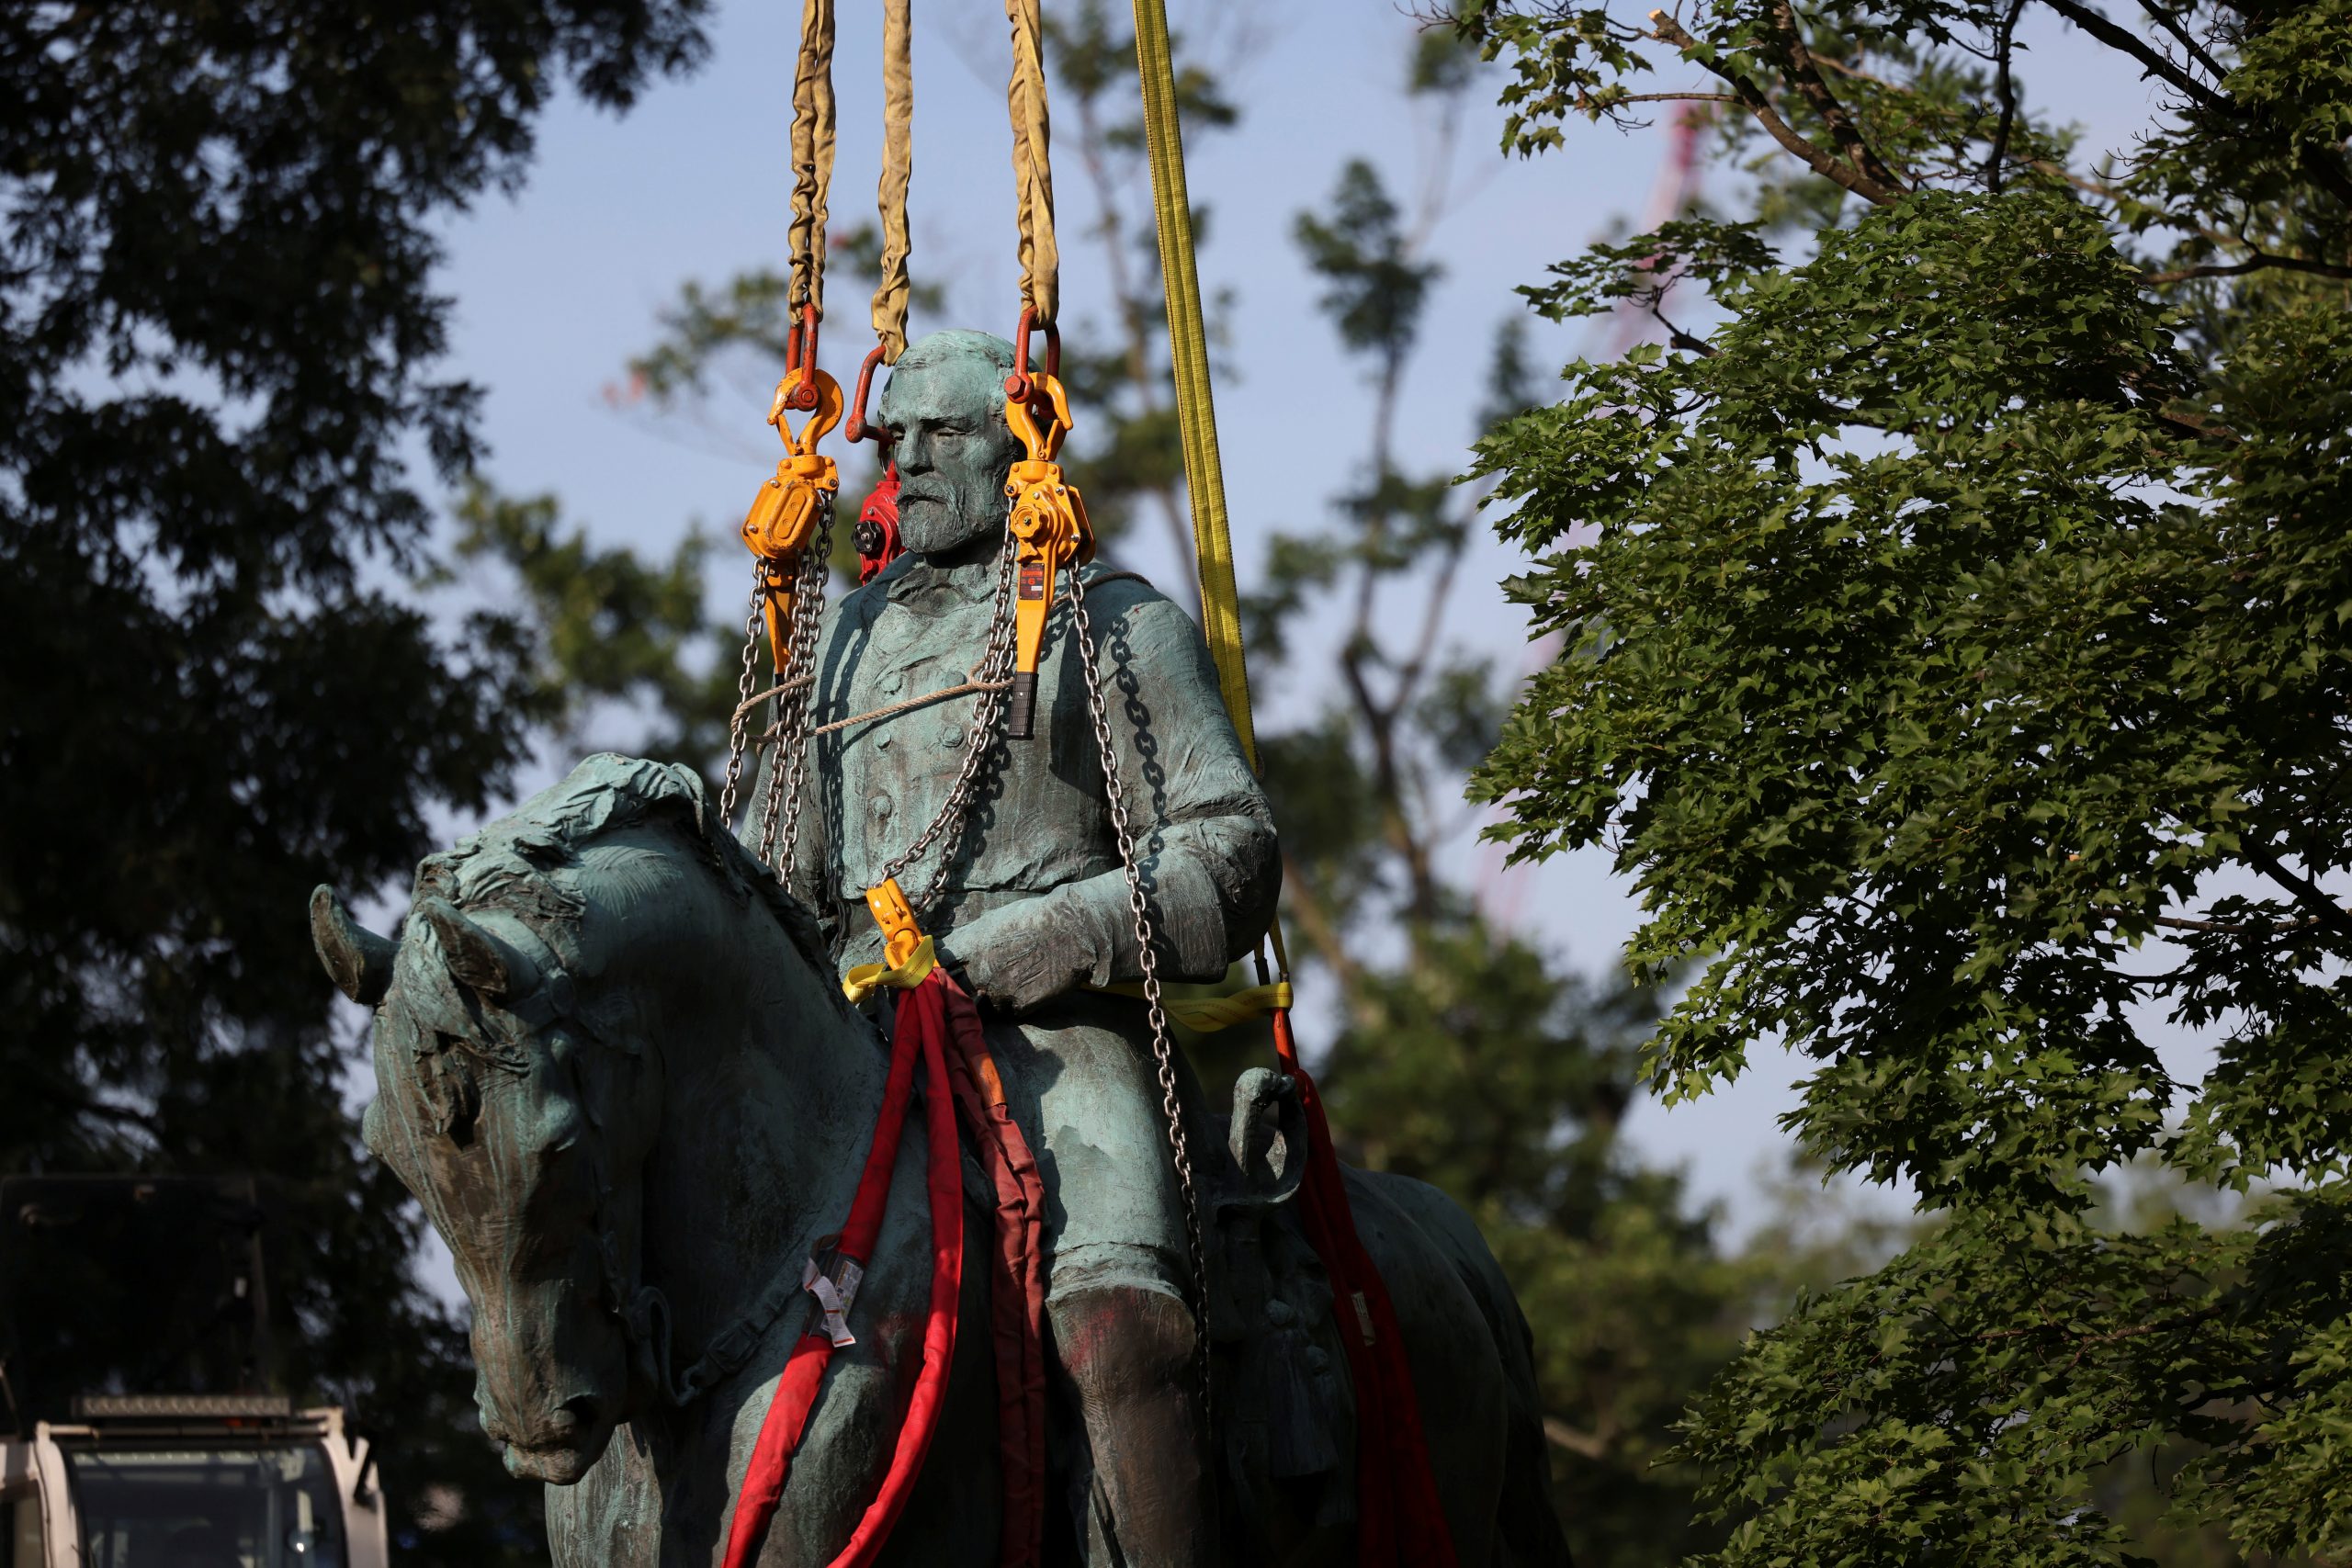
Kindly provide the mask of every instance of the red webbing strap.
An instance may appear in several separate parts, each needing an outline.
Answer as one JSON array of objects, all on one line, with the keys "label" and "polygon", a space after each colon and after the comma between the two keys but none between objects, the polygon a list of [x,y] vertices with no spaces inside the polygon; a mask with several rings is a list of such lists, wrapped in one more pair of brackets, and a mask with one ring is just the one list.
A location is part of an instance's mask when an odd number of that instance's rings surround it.
[{"label": "red webbing strap", "polygon": [[[832,1561],[832,1568],[866,1568],[887,1540],[922,1469],[944,1399],[956,1337],[964,1238],[960,1158],[946,1059],[949,1036],[943,972],[937,971],[899,998],[894,1025],[891,1069],[876,1128],[839,1249],[862,1266],[870,1257],[888,1202],[890,1176],[911,1094],[912,1068],[919,1058],[924,1069],[929,1157],[926,1181],[932,1230],[932,1289],[922,1346],[922,1363],[887,1474],[847,1544]],[[723,1562],[725,1568],[749,1568],[756,1561],[788,1477],[791,1460],[807,1428],[833,1347],[830,1337],[813,1333],[797,1343],[768,1409],[740,1494]]]},{"label": "red webbing strap", "polygon": [[976,1007],[951,981],[945,993],[947,1017],[956,1046],[949,1063],[959,1108],[996,1201],[989,1272],[993,1349],[997,1372],[1002,1505],[999,1568],[1035,1568],[1042,1560],[1046,1501],[1046,1384],[1044,1342],[1043,1182],[1025,1138],[1009,1111]]},{"label": "red webbing strap", "polygon": [[1303,1189],[1305,1225],[1334,1288],[1334,1314],[1356,1393],[1358,1568],[1455,1568],[1457,1561],[1432,1474],[1403,1336],[1385,1284],[1357,1235],[1319,1095],[1297,1054],[1285,1007],[1271,1011],[1279,1063],[1295,1086],[1308,1123],[1307,1164]]}]

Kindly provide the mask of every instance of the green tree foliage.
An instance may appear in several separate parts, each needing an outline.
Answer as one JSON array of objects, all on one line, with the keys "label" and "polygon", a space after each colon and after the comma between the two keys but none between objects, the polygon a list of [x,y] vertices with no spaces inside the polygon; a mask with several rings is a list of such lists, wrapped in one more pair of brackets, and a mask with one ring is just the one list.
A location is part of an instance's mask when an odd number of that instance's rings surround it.
[{"label": "green tree foliage", "polygon": [[[2346,618],[2352,618],[2352,6],[2152,1],[2120,20],[2085,0],[2038,0],[2098,58],[2026,93],[2035,3],[1797,6],[1783,0],[1708,0],[1680,19],[1497,1],[1459,18],[1513,73],[1509,146],[1553,145],[1566,113],[1621,118],[1647,97],[1702,97],[1762,186],[1751,221],[1692,219],[1557,268],[1533,302],[1562,317],[1636,302],[1671,322],[1671,346],[1568,367],[1566,400],[1512,422],[1481,446],[1532,565],[1519,592],[1566,644],[1509,723],[1478,790],[1509,805],[1521,854],[1608,842],[1647,901],[1631,956],[1648,974],[1703,966],[1648,1043],[1648,1068],[1676,1095],[1698,1094],[1742,1071],[1747,1042],[1776,1036],[1816,1063],[1790,1126],[1829,1168],[1911,1184],[1938,1224],[1871,1278],[1815,1294],[1724,1374],[1685,1427],[1681,1450],[1736,1526],[1722,1564],[2147,1562],[2142,1544],[2099,1506],[2118,1465],[2157,1474],[2175,1532],[2226,1533],[2250,1555],[2352,1550],[2344,1433],[2352,1308],[2344,1282],[2347,1108]],[[2288,1177],[2244,1224],[2180,1217],[2148,1230],[2103,1223],[2100,1181],[2135,1159],[2241,1192]],[[2159,107],[2129,152],[2086,163],[2064,125],[2086,70],[2147,76]],[[2174,1079],[2147,1032],[2157,1019],[2208,1032],[2218,1055],[2200,1081]]]},{"label": "green tree foliage", "polygon": [[[1247,604],[1254,666],[1332,694],[1310,723],[1261,736],[1286,857],[1285,906],[1317,972],[1306,996],[1331,1000],[1340,1028],[1317,1068],[1347,1156],[1432,1181],[1469,1205],[1510,1274],[1533,1328],[1560,1512],[1579,1561],[1614,1565],[1668,1564],[1719,1538],[1695,1518],[1693,1468],[1662,1463],[1676,1416],[1728,1357],[1770,1292],[1772,1272],[1724,1258],[1675,1175],[1642,1168],[1620,1135],[1638,1088],[1638,1045],[1657,1012],[1647,989],[1582,983],[1550,956],[1492,925],[1442,866],[1467,832],[1459,800],[1464,774],[1493,744],[1507,702],[1492,670],[1451,643],[1455,586],[1476,508],[1448,468],[1415,473],[1397,450],[1399,404],[1442,267],[1430,250],[1451,197],[1447,180],[1433,180],[1408,211],[1371,164],[1348,164],[1325,207],[1299,215],[1295,232],[1341,346],[1363,367],[1374,395],[1368,442],[1325,527],[1273,537]],[[1443,33],[1424,34],[1408,78],[1419,110],[1437,118],[1442,146],[1476,79],[1476,58]],[[1514,321],[1498,336],[1486,407],[1463,411],[1468,436],[1528,407],[1523,342]]]},{"label": "green tree foliage", "polygon": [[[650,566],[627,547],[597,550],[582,528],[563,529],[555,495],[510,498],[478,475],[469,477],[454,509],[460,527],[454,552],[458,563],[501,562],[514,574],[532,653],[527,706],[547,724],[552,742],[569,753],[613,745],[656,760],[684,761],[718,777],[714,760],[723,760],[737,692],[741,628],[713,627],[705,614],[706,570],[714,544],[700,529],[690,529],[666,562]],[[626,740],[600,741],[594,728],[610,706],[620,706],[628,720]]]},{"label": "green tree foliage", "polygon": [[[473,457],[474,389],[437,376],[449,307],[432,288],[436,225],[480,193],[520,180],[537,113],[563,85],[612,109],[702,53],[696,0],[421,1],[398,14],[240,0],[214,5],[11,6],[0,18],[0,201],[7,225],[0,268],[0,1168],[272,1173],[289,1230],[277,1292],[287,1387],[343,1401],[379,1439],[395,1509],[413,1509],[431,1483],[486,1497],[459,1335],[409,1275],[420,1222],[393,1180],[361,1152],[348,1102],[354,1057],[329,1032],[331,993],[311,955],[301,909],[317,881],[366,888],[401,875],[436,838],[432,814],[488,805],[520,752],[529,682],[518,628],[493,615],[439,631],[396,590],[426,558],[428,515],[404,459],[421,452],[448,474]],[[529,1541],[485,1504],[426,1543],[427,1556],[481,1561]],[[121,1364],[43,1369],[62,1384],[124,1376]]]}]

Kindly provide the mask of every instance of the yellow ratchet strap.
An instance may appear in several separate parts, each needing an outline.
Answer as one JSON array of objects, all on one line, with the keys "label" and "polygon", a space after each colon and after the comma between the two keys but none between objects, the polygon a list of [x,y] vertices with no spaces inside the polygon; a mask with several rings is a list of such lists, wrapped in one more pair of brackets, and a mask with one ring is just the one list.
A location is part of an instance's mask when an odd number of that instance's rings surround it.
[{"label": "yellow ratchet strap", "polygon": [[[1293,1005],[1291,984],[1282,980],[1223,996],[1180,998],[1162,996],[1162,1008],[1170,1019],[1193,1032],[1213,1032],[1251,1021],[1276,1009],[1287,1009]],[[1143,999],[1146,993],[1139,983],[1084,987],[1102,994]]]}]

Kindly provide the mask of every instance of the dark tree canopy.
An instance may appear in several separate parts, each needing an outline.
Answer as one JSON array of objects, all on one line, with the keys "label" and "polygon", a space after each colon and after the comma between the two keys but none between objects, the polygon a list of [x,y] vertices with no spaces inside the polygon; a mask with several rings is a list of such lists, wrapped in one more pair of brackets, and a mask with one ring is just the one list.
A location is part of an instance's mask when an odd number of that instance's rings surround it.
[{"label": "dark tree canopy", "polygon": [[[1570,111],[1621,118],[1660,98],[1703,104],[1724,157],[1759,173],[1733,216],[1699,214],[1563,265],[1530,298],[1555,318],[1629,308],[1657,314],[1670,344],[1566,369],[1566,400],[1500,430],[1482,449],[1532,563],[1521,591],[1566,645],[1509,724],[1479,787],[1510,806],[1522,853],[1606,842],[1648,900],[1636,965],[1703,967],[1651,1042],[1651,1068],[1674,1091],[1699,1092],[1743,1071],[1748,1043],[1778,1036],[1815,1063],[1792,1129],[1832,1168],[1911,1183],[1936,1224],[1877,1275],[1822,1294],[1752,1345],[1686,1425],[1683,1449],[1738,1526],[1724,1564],[2143,1562],[2145,1544],[2098,1506],[2114,1465],[2161,1475],[2179,1529],[2227,1529],[2244,1551],[2339,1559],[2351,1541],[2346,1167],[2352,1147],[2351,807],[2352,700],[2352,5],[2301,4],[1705,0],[1675,17],[1506,2],[1468,6],[1464,25],[1512,67],[1510,144],[1540,150]],[[2243,1195],[2234,1217],[2113,1225],[2101,1196],[2134,1161]],[[2154,114],[2140,137],[2100,162],[2067,129],[2086,68],[2148,80]],[[2151,1034],[2157,1020],[2208,1030],[2219,1057],[2199,1081],[2176,1081]],[[2042,69],[2024,41],[2064,25],[2098,64]]]},{"label": "dark tree canopy", "polygon": [[522,632],[496,616],[438,631],[401,592],[430,545],[416,459],[447,479],[475,456],[473,389],[439,378],[449,303],[434,291],[437,221],[523,176],[535,118],[563,87],[614,110],[702,55],[701,0],[407,4],[389,10],[236,0],[224,4],[16,5],[0,14],[0,1168],[273,1172],[286,1201],[285,1382],[350,1401],[362,1425],[398,1429],[387,1472],[428,1462],[467,1403],[450,1325],[408,1280],[417,1227],[395,1184],[360,1154],[349,1109],[355,1058],[329,1039],[329,990],[309,952],[302,908],[317,881],[366,890],[401,874],[429,845],[435,812],[481,807],[503,784],[533,719]]}]

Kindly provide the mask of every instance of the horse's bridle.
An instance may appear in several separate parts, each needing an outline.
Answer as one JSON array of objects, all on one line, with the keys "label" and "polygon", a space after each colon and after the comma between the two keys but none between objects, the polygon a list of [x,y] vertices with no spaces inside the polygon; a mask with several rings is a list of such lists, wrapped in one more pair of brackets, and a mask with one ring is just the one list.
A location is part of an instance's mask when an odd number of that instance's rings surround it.
[{"label": "horse's bridle", "polygon": [[[618,1229],[609,1219],[614,1195],[601,1130],[609,1124],[579,1072],[580,1052],[561,1056],[575,1099],[597,1111],[591,1119],[601,1134],[590,1158],[595,1195],[590,1214],[603,1276],[605,1307],[619,1323],[636,1370],[673,1406],[683,1406],[734,1373],[746,1363],[786,1307],[806,1288],[798,1277],[779,1273],[735,1322],[710,1339],[702,1355],[674,1378],[671,1371],[671,1316],[665,1294],[637,1278],[642,1263],[625,1269]],[[503,931],[499,939],[518,949],[537,973],[538,980],[524,996],[501,998],[502,1008],[536,1036],[564,1030],[604,1048],[610,1047],[578,1010],[578,989],[553,947],[526,921],[515,918],[504,923],[528,939],[518,945]]]}]

